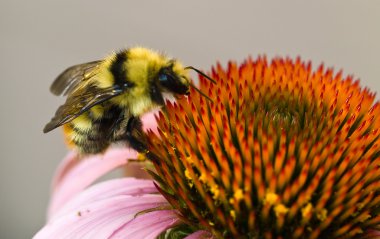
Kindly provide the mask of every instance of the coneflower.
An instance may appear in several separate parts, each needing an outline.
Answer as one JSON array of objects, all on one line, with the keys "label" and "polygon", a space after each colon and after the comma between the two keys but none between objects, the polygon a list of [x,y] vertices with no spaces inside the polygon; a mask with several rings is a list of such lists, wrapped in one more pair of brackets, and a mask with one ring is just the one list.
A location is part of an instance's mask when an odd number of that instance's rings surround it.
[{"label": "coneflower", "polygon": [[216,85],[200,77],[200,87],[213,101],[208,101],[193,91],[188,99],[181,99],[175,103],[167,103],[165,113],[157,117],[159,135],[151,132],[147,135],[150,140],[149,156],[155,166],[154,179],[159,183],[159,190],[173,207],[179,211],[185,224],[192,230],[202,229],[209,231],[217,238],[361,238],[373,229],[380,229],[380,203],[379,112],[379,103],[373,104],[374,96],[368,89],[361,89],[358,82],[350,76],[343,79],[341,72],[334,74],[332,70],[321,66],[314,73],[310,63],[277,58],[268,64],[265,58],[259,58],[255,61],[249,59],[239,66],[231,62],[225,71],[219,64],[212,71],[212,78],[216,80]]},{"label": "coneflower", "polygon": [[[367,89],[362,89],[352,76],[343,77],[341,72],[335,74],[332,69],[325,70],[323,66],[313,71],[310,63],[295,60],[276,58],[270,64],[261,56],[257,60],[247,59],[243,64],[229,63],[226,69],[218,65],[212,69],[210,76],[218,83],[212,83],[200,76],[200,90],[209,96],[211,101],[194,91],[186,98],[179,99],[174,103],[168,102],[156,118],[158,130],[146,132],[148,144],[147,161],[155,166],[149,170],[155,181],[125,178],[102,182],[84,190],[90,184],[106,172],[127,162],[126,158],[136,157],[136,153],[112,150],[103,157],[98,156],[80,161],[66,160],[56,176],[50,212],[51,218],[45,227],[36,235],[35,239],[46,238],[214,238],[291,239],[380,238],[380,177],[379,122],[380,111],[378,103],[374,103],[375,96]],[[145,124],[152,121],[143,120]]]}]

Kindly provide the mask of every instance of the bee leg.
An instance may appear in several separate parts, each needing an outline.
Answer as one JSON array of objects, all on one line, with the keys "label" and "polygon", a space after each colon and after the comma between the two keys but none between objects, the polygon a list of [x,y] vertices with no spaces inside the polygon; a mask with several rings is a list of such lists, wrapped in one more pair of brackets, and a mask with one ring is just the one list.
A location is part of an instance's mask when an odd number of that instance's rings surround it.
[{"label": "bee leg", "polygon": [[141,153],[145,153],[147,152],[146,139],[144,133],[142,129],[142,123],[139,117],[131,117],[128,121],[126,128],[126,138],[132,148]]}]

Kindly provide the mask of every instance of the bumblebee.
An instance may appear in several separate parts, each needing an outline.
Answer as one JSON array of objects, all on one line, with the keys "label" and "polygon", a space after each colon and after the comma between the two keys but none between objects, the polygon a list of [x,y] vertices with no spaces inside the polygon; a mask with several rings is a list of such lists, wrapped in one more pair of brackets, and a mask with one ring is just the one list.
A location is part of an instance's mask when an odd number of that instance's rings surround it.
[{"label": "bumblebee", "polygon": [[177,60],[169,58],[165,55],[146,48],[136,47],[123,50],[113,54],[105,59],[72,66],[61,73],[52,84],[50,89],[53,94],[67,96],[65,103],[58,108],[54,116],[42,131],[46,133],[62,125],[67,144],[82,154],[94,154],[103,152],[112,144],[118,142],[128,142],[129,146],[140,152],[144,152],[145,148],[144,138],[142,134],[142,124],[139,116],[153,109],[164,105],[163,93],[168,93],[175,96],[188,95],[191,86],[206,97],[199,89],[192,85],[188,73],[189,68],[194,70],[208,79],[215,82],[202,72],[191,66],[185,67]]}]

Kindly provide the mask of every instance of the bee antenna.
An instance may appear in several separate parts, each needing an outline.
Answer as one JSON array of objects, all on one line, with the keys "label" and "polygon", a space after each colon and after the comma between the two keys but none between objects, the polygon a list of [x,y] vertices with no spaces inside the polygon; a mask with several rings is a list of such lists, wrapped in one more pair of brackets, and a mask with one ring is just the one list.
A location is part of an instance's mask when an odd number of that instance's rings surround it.
[{"label": "bee antenna", "polygon": [[207,79],[213,83],[216,84],[217,82],[213,79],[201,71],[192,66],[189,66],[185,67],[185,69],[189,69],[193,70]]},{"label": "bee antenna", "polygon": [[190,83],[190,86],[195,90],[201,95],[211,102],[213,102],[213,100],[199,89],[194,85],[195,84]]}]

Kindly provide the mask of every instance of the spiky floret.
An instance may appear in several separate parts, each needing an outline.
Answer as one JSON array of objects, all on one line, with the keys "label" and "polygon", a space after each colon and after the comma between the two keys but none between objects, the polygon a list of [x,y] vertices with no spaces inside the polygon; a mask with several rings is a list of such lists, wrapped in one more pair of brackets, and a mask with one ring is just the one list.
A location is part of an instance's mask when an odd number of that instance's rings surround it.
[{"label": "spiky floret", "polygon": [[219,64],[212,71],[212,78],[218,81],[215,85],[200,77],[200,87],[214,102],[207,101],[193,90],[189,98],[180,99],[174,104],[167,102],[165,113],[160,113],[157,118],[159,135],[148,132],[150,157],[156,169],[154,175],[162,192],[174,208],[178,209],[186,222],[192,227],[210,230],[216,237],[247,238],[360,238],[370,229],[380,229],[380,196],[379,119],[380,111],[378,103],[374,103],[374,95],[367,89],[360,88],[359,83],[350,76],[343,78],[341,72],[334,74],[332,70],[321,66],[313,72],[310,63],[295,60],[276,58],[269,65],[265,58],[249,59],[239,66],[231,62],[225,70]]}]

